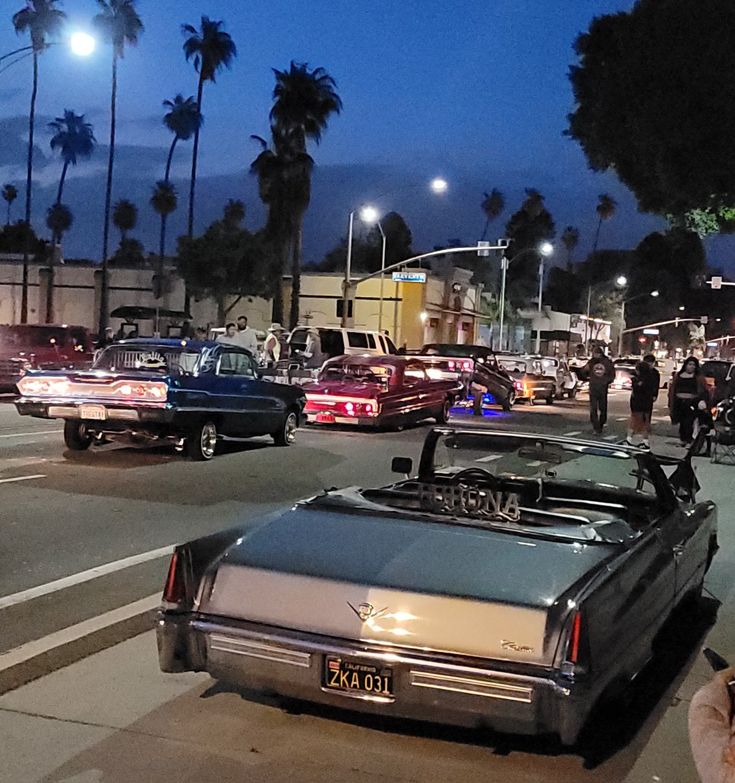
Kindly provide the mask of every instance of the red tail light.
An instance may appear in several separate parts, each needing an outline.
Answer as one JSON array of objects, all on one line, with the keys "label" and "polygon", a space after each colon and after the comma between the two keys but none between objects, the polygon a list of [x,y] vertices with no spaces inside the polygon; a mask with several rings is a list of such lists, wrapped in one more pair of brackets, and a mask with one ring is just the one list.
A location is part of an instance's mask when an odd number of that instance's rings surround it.
[{"label": "red tail light", "polygon": [[566,653],[561,668],[562,673],[571,679],[589,672],[590,667],[589,654],[589,643],[583,613],[579,608],[573,612],[566,642]]},{"label": "red tail light", "polygon": [[174,550],[170,563],[163,594],[163,602],[169,604],[180,605],[184,603],[186,598],[186,588],[184,570],[184,563],[179,550]]}]

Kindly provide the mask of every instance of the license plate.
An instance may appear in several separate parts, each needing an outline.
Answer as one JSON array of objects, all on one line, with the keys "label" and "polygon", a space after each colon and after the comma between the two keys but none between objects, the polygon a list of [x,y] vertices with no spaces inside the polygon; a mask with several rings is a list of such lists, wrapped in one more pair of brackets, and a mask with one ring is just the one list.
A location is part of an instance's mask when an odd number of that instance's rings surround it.
[{"label": "license plate", "polygon": [[391,668],[372,665],[353,660],[326,656],[324,667],[324,684],[327,689],[345,692],[388,698],[393,698],[393,673]]},{"label": "license plate", "polygon": [[80,418],[88,420],[105,420],[107,417],[107,412],[105,407],[100,405],[82,405],[79,410],[80,412]]},{"label": "license plate", "polygon": [[335,415],[332,413],[316,413],[316,423],[324,423],[328,424],[331,423],[335,423]]}]

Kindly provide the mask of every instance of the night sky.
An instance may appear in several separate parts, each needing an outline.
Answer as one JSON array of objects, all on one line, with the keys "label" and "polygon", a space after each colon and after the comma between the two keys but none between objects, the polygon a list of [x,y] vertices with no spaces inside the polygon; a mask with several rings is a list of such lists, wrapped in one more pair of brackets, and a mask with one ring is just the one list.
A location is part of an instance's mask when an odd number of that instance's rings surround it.
[{"label": "night sky", "polygon": [[[201,142],[198,229],[214,219],[228,197],[246,201],[250,229],[262,225],[263,213],[248,166],[258,151],[249,134],[267,135],[274,67],[286,69],[291,59],[323,67],[336,79],[345,110],[333,118],[320,146],[310,150],[317,163],[312,204],[305,226],[305,259],[317,261],[344,234],[348,210],[369,200],[404,214],[413,232],[418,250],[456,238],[474,243],[482,230],[481,193],[496,186],[506,195],[506,212],[491,229],[491,237],[502,236],[504,223],[522,200],[524,187],[538,187],[556,221],[559,236],[567,224],[579,226],[583,239],[576,253],[581,259],[591,244],[596,218],[594,209],[599,193],[610,192],[620,203],[619,213],[604,226],[601,247],[629,247],[664,223],[636,212],[634,199],[612,176],[590,174],[578,145],[562,135],[573,102],[567,72],[574,59],[572,44],[594,15],[630,9],[632,0],[382,0],[363,4],[348,0],[141,0],[137,5],[146,29],[138,48],[128,50],[120,68],[118,143],[120,147],[113,198],[129,197],[140,206],[141,220],[135,234],[154,250],[156,218],[147,205],[151,184],[162,176],[170,136],[161,123],[163,99],[195,94],[197,76],[182,55],[181,22],[197,24],[202,13],[224,21],[240,52],[233,68],[204,90],[205,125]],[[45,123],[66,108],[88,115],[100,145],[93,159],[74,170],[64,198],[77,220],[66,240],[66,254],[99,257],[109,99],[110,49],[103,44],[92,57],[82,61],[60,46],[43,54],[38,109],[38,186],[33,219],[41,225],[61,168],[49,151]],[[0,180],[23,184],[24,159],[23,143],[31,77],[30,59],[0,73]],[[181,205],[171,221],[173,236],[183,231],[190,144],[180,144],[175,165]],[[96,7],[92,0],[64,0],[70,29],[87,28]],[[3,2],[0,55],[24,43],[13,31],[9,16],[23,1]],[[450,181],[450,191],[439,200],[423,184],[437,174]],[[725,263],[724,242],[709,243],[712,262]],[[14,211],[21,217],[22,191]]]}]

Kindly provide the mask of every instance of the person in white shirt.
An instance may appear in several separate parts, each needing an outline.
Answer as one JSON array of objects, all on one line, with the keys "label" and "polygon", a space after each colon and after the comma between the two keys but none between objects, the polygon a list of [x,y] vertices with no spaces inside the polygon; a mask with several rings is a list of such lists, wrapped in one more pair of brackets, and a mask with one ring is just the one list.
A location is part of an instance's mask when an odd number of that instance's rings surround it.
[{"label": "person in white shirt", "polygon": [[254,358],[257,358],[258,352],[257,339],[256,332],[248,326],[248,320],[246,316],[242,315],[237,318],[237,344],[249,351]]},{"label": "person in white shirt", "polygon": [[218,336],[216,341],[220,343],[235,345],[239,345],[236,324],[231,322],[226,325],[224,333]]},{"label": "person in white shirt", "polygon": [[263,361],[266,366],[272,366],[279,361],[281,352],[281,345],[280,340],[281,336],[284,331],[284,327],[279,323],[274,323],[269,327],[267,336],[263,347],[264,353]]}]

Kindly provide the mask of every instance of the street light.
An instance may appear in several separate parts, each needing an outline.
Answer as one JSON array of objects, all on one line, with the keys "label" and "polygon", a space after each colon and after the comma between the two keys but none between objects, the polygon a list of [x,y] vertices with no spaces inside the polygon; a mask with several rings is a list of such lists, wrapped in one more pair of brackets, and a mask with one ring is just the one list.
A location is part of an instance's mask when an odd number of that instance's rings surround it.
[{"label": "street light", "polygon": [[538,249],[539,255],[539,285],[538,308],[538,319],[536,333],[535,353],[540,354],[541,329],[541,321],[543,289],[544,269],[544,264],[545,258],[551,256],[554,251],[553,245],[549,241],[541,243]]},{"label": "street light", "polygon": [[618,340],[618,356],[622,356],[623,340],[623,333],[625,329],[625,307],[627,303],[648,296],[655,298],[659,296],[660,292],[657,290],[653,290],[647,293],[639,294],[629,298],[624,298],[621,302],[621,327]]}]

